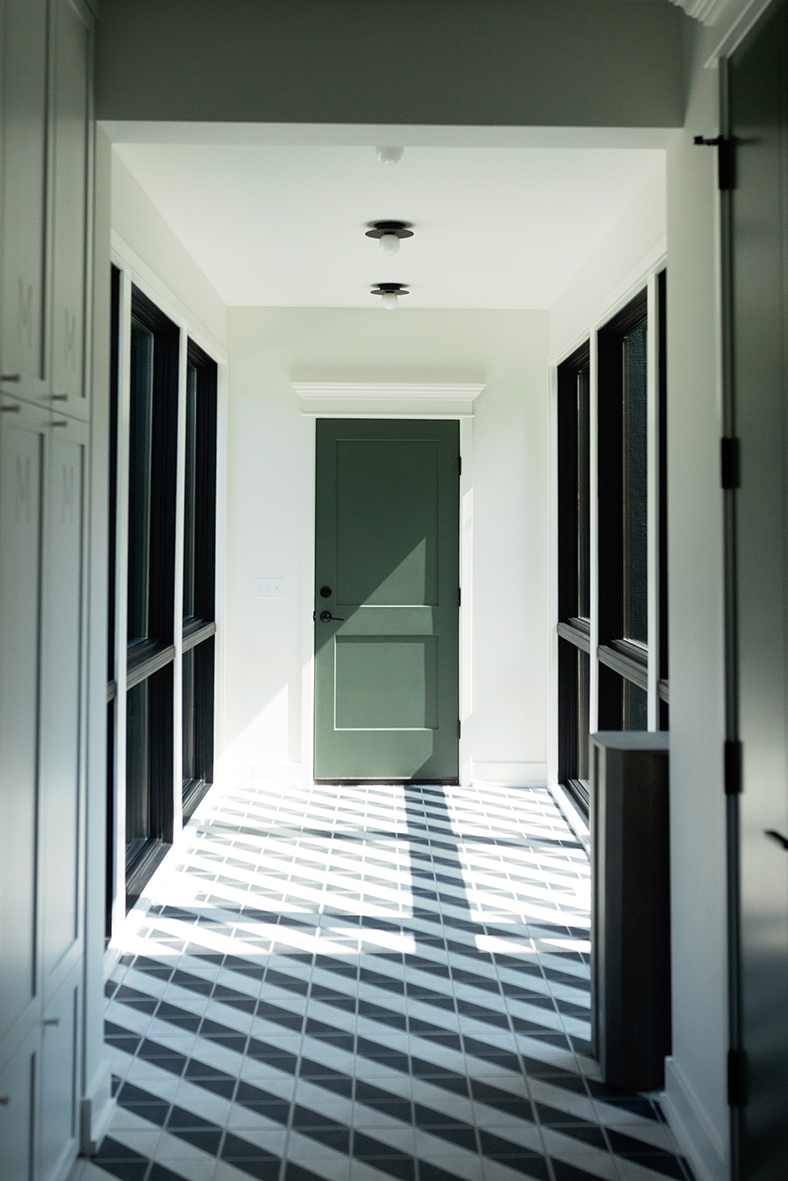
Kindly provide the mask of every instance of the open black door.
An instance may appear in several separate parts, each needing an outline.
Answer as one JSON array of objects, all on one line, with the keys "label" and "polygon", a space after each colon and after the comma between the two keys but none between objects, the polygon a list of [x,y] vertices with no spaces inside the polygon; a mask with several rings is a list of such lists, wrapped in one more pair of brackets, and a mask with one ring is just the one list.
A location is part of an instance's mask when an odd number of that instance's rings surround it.
[{"label": "open black door", "polygon": [[739,858],[738,893],[739,947],[738,978],[733,980],[740,1053],[733,1053],[732,1102],[736,1111],[742,1178],[748,1181],[783,1181],[788,1175],[788,119],[788,11],[784,2],[774,6],[729,62],[730,130],[735,146],[735,186],[730,195],[730,275],[732,428],[739,447],[739,485],[733,493],[733,617],[737,639],[733,667],[742,769],[735,854]]}]

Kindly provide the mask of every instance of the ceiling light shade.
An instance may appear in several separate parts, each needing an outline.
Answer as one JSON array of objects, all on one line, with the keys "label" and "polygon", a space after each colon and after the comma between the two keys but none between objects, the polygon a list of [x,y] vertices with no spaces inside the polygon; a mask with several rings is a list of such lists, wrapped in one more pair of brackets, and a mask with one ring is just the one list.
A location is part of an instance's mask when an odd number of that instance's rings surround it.
[{"label": "ceiling light shade", "polygon": [[392,255],[397,253],[399,249],[399,239],[396,234],[390,233],[386,233],[381,236],[379,240],[379,245],[382,252],[387,255]]},{"label": "ceiling light shade", "polygon": [[383,307],[387,310],[394,310],[398,305],[398,296],[409,295],[409,292],[402,283],[378,283],[376,287],[372,288],[371,294],[381,296],[381,302]]},{"label": "ceiling light shade", "polygon": [[403,155],[405,149],[401,146],[382,146],[376,148],[377,156],[379,161],[384,164],[393,165],[399,162]]},{"label": "ceiling light shade", "polygon": [[366,232],[366,236],[378,239],[382,252],[387,255],[392,255],[398,253],[400,240],[404,238],[413,237],[413,232],[410,228],[411,223],[400,221],[379,221],[372,223],[368,223],[370,227]]}]

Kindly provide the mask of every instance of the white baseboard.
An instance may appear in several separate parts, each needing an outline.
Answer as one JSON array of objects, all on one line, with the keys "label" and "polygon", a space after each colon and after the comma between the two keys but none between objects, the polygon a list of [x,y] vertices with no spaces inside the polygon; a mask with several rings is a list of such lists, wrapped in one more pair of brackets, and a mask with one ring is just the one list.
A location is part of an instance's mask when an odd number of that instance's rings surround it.
[{"label": "white baseboard", "polygon": [[661,1100],[665,1115],[683,1154],[687,1159],[698,1181],[729,1181],[730,1171],[727,1148],[724,1140],[713,1126],[689,1081],[674,1058],[668,1057],[665,1064],[665,1076],[666,1088]]},{"label": "white baseboard", "polygon": [[109,1060],[103,1060],[86,1095],[82,1098],[80,1106],[80,1156],[93,1156],[106,1133],[115,1110],[115,1101],[111,1093],[111,1072]]},{"label": "white baseboard", "polygon": [[227,761],[223,768],[223,782],[228,785],[255,782],[301,783],[302,777],[302,766],[301,762],[263,763],[255,763],[233,762]]},{"label": "white baseboard", "polygon": [[487,783],[501,787],[547,787],[547,765],[543,762],[483,762],[473,761],[473,784]]}]

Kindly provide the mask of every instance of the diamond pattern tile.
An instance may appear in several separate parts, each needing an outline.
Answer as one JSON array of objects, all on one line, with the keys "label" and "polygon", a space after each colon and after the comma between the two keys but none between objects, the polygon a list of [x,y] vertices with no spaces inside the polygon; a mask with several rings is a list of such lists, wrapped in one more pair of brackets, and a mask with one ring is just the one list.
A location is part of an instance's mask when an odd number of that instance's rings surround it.
[{"label": "diamond pattern tile", "polygon": [[411,1181],[693,1181],[655,1099],[606,1088],[589,1053],[589,861],[547,790],[410,786],[297,786],[254,783],[213,790],[127,920],[123,952],[106,986],[106,1039],[119,1107],[96,1157],[79,1165],[71,1181]]}]

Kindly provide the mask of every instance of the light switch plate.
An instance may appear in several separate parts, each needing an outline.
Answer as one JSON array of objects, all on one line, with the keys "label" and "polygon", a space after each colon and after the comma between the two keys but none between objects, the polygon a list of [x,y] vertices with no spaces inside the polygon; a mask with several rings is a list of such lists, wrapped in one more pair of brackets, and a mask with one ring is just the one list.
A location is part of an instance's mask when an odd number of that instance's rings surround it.
[{"label": "light switch plate", "polygon": [[283,589],[284,579],[281,577],[272,577],[258,577],[253,580],[253,594],[255,599],[278,599],[283,597]]}]

